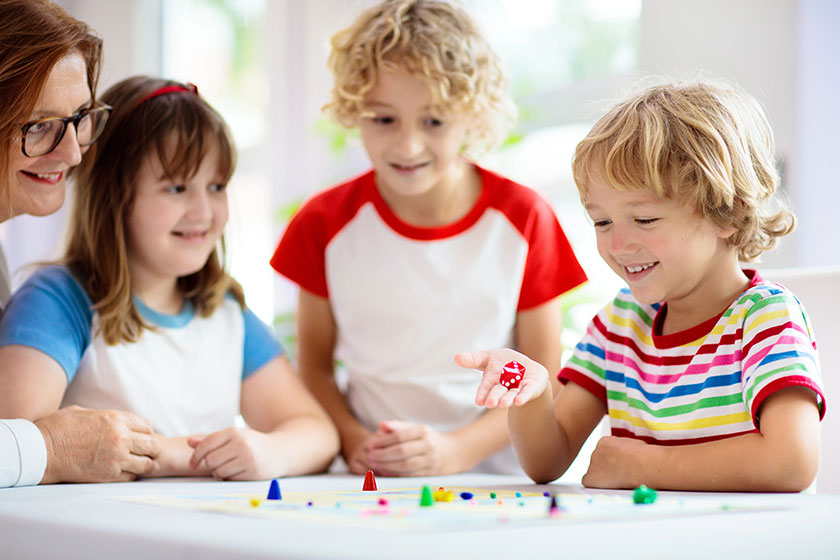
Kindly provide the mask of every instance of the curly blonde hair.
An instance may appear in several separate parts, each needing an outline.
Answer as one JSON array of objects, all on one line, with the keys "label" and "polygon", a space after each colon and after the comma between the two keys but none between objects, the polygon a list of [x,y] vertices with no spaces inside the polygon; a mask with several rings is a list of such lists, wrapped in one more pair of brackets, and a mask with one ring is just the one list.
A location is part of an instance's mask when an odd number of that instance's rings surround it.
[{"label": "curly blonde hair", "polygon": [[573,174],[582,199],[593,176],[601,177],[617,190],[635,189],[651,191],[658,196],[691,204],[703,217],[710,219],[720,227],[732,227],[737,230],[729,239],[730,245],[737,248],[739,259],[747,262],[756,260],[761,253],[775,247],[779,238],[793,231],[795,223],[794,215],[774,196],[780,179],[775,163],[773,135],[766,116],[757,100],[738,88],[718,81],[694,81],[655,85],[627,98],[608,111],[576,147],[573,164]]},{"label": "curly blonde hair", "polygon": [[437,112],[464,115],[473,122],[465,140],[465,151],[474,154],[491,149],[499,143],[515,123],[517,110],[507,91],[507,78],[499,58],[492,49],[471,17],[463,10],[447,2],[431,0],[387,0],[364,11],[351,26],[338,32],[332,37],[329,64],[334,80],[331,101],[324,106],[324,111],[344,127],[354,128],[365,113],[364,97],[376,84],[378,74],[385,68],[400,66],[428,84]]}]

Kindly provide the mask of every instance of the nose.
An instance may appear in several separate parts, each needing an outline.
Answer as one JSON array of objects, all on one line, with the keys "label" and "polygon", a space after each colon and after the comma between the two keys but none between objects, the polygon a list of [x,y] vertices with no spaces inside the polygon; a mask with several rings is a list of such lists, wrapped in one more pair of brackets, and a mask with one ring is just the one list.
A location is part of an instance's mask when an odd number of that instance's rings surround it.
[{"label": "nose", "polygon": [[609,233],[609,247],[611,254],[615,255],[630,254],[636,250],[637,246],[631,230],[627,227],[620,224],[613,223]]},{"label": "nose", "polygon": [[398,157],[405,159],[410,159],[420,154],[424,148],[424,143],[422,131],[418,127],[411,124],[404,124],[398,131],[393,144],[393,150]]},{"label": "nose", "polygon": [[79,145],[76,128],[71,123],[67,128],[63,137],[56,148],[51,153],[65,163],[70,167],[74,167],[81,162],[82,154],[82,149]]},{"label": "nose", "polygon": [[212,211],[210,197],[208,191],[205,189],[196,188],[198,189],[190,189],[191,194],[189,199],[188,216],[191,220],[198,222],[204,222],[209,221],[212,217]]}]

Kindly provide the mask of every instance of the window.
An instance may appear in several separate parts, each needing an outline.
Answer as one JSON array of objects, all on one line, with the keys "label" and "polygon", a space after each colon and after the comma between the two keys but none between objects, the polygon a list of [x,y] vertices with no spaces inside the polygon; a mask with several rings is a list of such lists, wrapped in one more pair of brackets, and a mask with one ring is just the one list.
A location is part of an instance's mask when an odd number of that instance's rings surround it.
[{"label": "window", "polygon": [[165,77],[197,84],[200,93],[226,120],[233,134],[238,154],[238,165],[229,189],[230,222],[226,232],[228,263],[232,274],[244,287],[248,305],[262,319],[271,324],[273,312],[273,277],[267,263],[275,242],[271,206],[265,202],[271,199],[266,172],[261,160],[265,144],[269,98],[264,41],[266,0],[168,0],[162,4],[162,73]]}]

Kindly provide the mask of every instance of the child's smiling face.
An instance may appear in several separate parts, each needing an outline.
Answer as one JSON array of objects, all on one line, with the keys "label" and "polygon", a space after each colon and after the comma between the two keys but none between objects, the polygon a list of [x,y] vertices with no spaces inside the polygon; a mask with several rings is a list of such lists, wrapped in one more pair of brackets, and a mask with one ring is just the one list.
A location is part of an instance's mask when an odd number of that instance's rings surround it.
[{"label": "child's smiling face", "polygon": [[595,226],[599,254],[619,276],[626,281],[636,299],[643,303],[669,302],[669,306],[684,304],[693,306],[701,303],[698,299],[714,292],[721,271],[730,271],[733,259],[737,260],[733,248],[728,245],[727,240],[734,230],[720,228],[710,220],[701,216],[692,208],[673,200],[660,198],[651,192],[633,189],[623,190],[615,189],[595,174],[587,186],[583,199],[586,210]]},{"label": "child's smiling face", "polygon": [[225,182],[218,172],[218,149],[214,148],[206,155],[194,176],[187,178],[167,178],[156,154],[148,156],[136,179],[134,200],[126,220],[127,247],[133,282],[146,285],[159,281],[167,282],[197,272],[203,268],[222,234],[228,218],[228,206]]},{"label": "child's smiling face", "polygon": [[400,67],[381,69],[375,86],[365,95],[365,107],[371,114],[360,117],[359,123],[363,144],[376,171],[378,184],[398,197],[414,197],[433,192],[438,187],[444,186],[444,190],[459,177],[463,163],[460,153],[468,127],[467,119],[454,114],[443,116],[435,113],[433,96],[427,84]]}]

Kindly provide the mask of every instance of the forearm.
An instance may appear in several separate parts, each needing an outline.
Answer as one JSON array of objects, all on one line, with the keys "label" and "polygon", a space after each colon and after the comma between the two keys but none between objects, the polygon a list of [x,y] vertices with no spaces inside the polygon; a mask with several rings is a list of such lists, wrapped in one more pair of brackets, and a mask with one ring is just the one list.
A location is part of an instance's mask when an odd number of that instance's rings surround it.
[{"label": "forearm", "polygon": [[335,456],[339,445],[339,440],[336,429],[326,417],[314,414],[295,417],[281,424],[274,430],[266,434],[267,458],[276,473],[271,476],[292,476],[322,472],[328,468]]},{"label": "forearm", "polygon": [[592,456],[589,472],[584,476],[583,485],[617,488],[631,488],[643,483],[651,487],[673,490],[791,492],[805,490],[815,478],[819,463],[820,444],[819,415],[813,393],[808,389],[792,387],[784,389],[769,396],[759,410],[760,433],[752,433],[700,444],[677,446],[647,445],[638,440],[614,437],[601,438]]},{"label": "forearm", "polygon": [[160,466],[160,470],[149,476],[158,477],[201,476],[207,477],[212,476],[211,469],[203,462],[195,468],[190,466],[190,460],[193,454],[193,448],[188,445],[187,441],[188,437],[172,437],[156,436],[159,443],[160,453],[157,459]]},{"label": "forearm", "polygon": [[358,420],[352,412],[344,395],[340,392],[332,374],[323,372],[315,373],[310,373],[302,371],[302,376],[305,384],[314,397],[328,414],[338,431],[340,439],[341,453],[345,457],[355,449],[356,445],[371,433]]},{"label": "forearm", "polygon": [[538,483],[548,483],[560,477],[572,462],[576,453],[571,450],[568,439],[559,427],[553,411],[552,392],[547,388],[540,396],[524,405],[511,407],[508,411],[507,421],[511,440],[523,469],[529,477]]},{"label": "forearm", "polygon": [[547,370],[552,391],[552,395],[557,395],[562,386],[558,381],[556,375],[561,368],[563,348],[560,342],[563,327],[562,322],[562,308],[559,297],[535,308],[518,313],[515,331],[515,349],[533,360],[543,365]]},{"label": "forearm", "polygon": [[487,458],[510,444],[510,439],[507,428],[506,413],[501,409],[494,409],[486,412],[474,421],[450,433],[457,443],[457,464],[452,472],[461,472],[468,471]]},{"label": "forearm", "polygon": [[710,491],[797,492],[806,489],[816,476],[817,462],[803,449],[779,449],[758,432],[702,444],[670,447],[651,445],[641,448],[638,457],[638,475],[626,484],[627,488],[645,484],[654,488],[672,490]]}]

